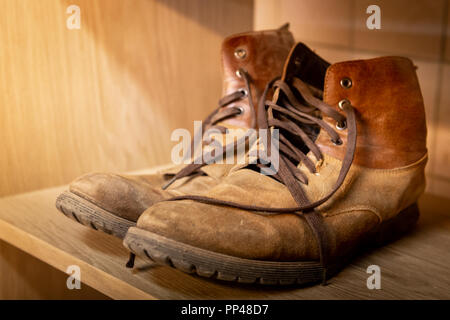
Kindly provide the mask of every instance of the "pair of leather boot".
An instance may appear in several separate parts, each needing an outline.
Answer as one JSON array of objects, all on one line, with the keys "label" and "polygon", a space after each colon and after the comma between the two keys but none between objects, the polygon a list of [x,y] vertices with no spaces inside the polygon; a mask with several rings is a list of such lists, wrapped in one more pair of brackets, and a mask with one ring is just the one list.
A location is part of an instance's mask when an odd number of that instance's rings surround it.
[{"label": "pair of leather boot", "polygon": [[[131,176],[107,174],[92,174],[79,178],[57,200],[58,209],[79,222],[124,238],[124,245],[134,254],[201,276],[246,283],[279,284],[300,284],[322,281],[337,271],[352,257],[362,249],[387,242],[403,234],[416,224],[419,214],[416,203],[425,186],[424,168],[427,160],[425,116],[423,102],[414,66],[408,58],[386,57],[329,64],[301,43],[296,44],[286,26],[276,30],[244,33],[227,38],[223,43],[222,54],[224,70],[224,96],[215,112],[207,118],[206,126],[234,127],[266,129],[266,140],[261,135],[246,155],[244,163],[187,165],[153,175]],[[260,153],[261,141],[267,154],[278,150],[276,170]],[[278,145],[273,145],[273,137],[277,137]]]}]

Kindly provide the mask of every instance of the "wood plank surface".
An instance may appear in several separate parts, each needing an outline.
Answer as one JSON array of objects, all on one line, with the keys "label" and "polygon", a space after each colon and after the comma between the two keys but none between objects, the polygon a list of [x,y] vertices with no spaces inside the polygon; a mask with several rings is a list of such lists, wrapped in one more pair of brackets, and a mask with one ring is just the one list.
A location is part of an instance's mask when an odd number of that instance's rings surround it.
[{"label": "wood plank surface", "polygon": [[[78,265],[81,269],[81,278],[83,282],[110,297],[116,299],[373,299],[450,299],[450,254],[450,204],[448,200],[427,194],[421,198],[420,205],[422,214],[418,227],[406,237],[384,247],[364,254],[355,260],[335,277],[331,279],[327,286],[315,286],[303,288],[258,286],[219,282],[185,274],[171,268],[152,265],[138,258],[135,269],[131,270],[124,268],[128,255],[120,240],[108,235],[90,229],[78,224],[59,213],[54,206],[55,197],[66,187],[58,187],[0,199],[0,239],[9,243],[62,271],[66,270],[68,265]],[[366,272],[367,267],[375,264],[381,267],[381,290],[367,290],[366,281],[369,276]]]},{"label": "wood plank surface", "polygon": [[44,299],[49,300],[79,300],[77,299],[90,300],[107,299],[109,298],[84,283],[82,284],[80,289],[68,290],[66,283],[68,275],[61,271],[17,248],[8,243],[0,240],[0,300],[24,299],[25,300],[40,300]]}]

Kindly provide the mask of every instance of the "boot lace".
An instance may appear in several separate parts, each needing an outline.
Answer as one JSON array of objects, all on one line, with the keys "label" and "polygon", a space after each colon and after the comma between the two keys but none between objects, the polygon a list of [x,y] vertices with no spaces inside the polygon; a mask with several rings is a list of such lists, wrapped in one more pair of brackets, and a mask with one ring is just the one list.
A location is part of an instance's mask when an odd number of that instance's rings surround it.
[{"label": "boot lace", "polygon": [[[287,82],[280,80],[274,80],[268,83],[258,106],[258,128],[269,128],[280,129],[279,138],[279,170],[272,176],[287,187],[298,206],[285,208],[256,206],[202,196],[184,195],[171,198],[166,201],[191,200],[214,205],[219,205],[252,211],[256,213],[267,215],[274,215],[284,213],[290,213],[303,216],[311,228],[318,243],[320,260],[323,267],[323,279],[325,284],[328,261],[328,238],[327,231],[322,215],[315,209],[331,198],[342,185],[353,162],[356,146],[356,139],[357,133],[355,112],[350,102],[346,101],[339,107],[345,112],[344,116],[329,105],[322,101],[320,91],[311,87],[299,79],[294,77],[290,86]],[[335,119],[337,128],[348,130],[346,151],[338,177],[334,185],[328,193],[320,199],[312,202],[308,199],[302,185],[308,185],[307,175],[298,168],[301,162],[312,174],[317,172],[316,166],[306,154],[305,149],[311,152],[320,164],[323,160],[323,154],[311,135],[307,133],[306,129],[316,125],[326,133],[334,144],[341,145],[342,141],[335,129],[322,119],[321,115]],[[276,103],[265,98],[272,87],[278,95]],[[265,130],[270,137],[266,140],[268,152],[270,152],[271,130]],[[291,142],[293,137],[302,142],[295,145]],[[258,163],[259,167],[270,166],[263,163]]]},{"label": "boot lace", "polygon": [[[223,107],[246,97],[248,97],[251,112],[254,114],[255,111],[250,84],[250,76],[244,69],[240,68],[239,73],[244,80],[245,88],[237,90],[225,96],[219,100],[219,105],[202,123],[200,130],[204,134],[202,143],[206,141],[205,133],[211,130],[215,130],[226,134],[227,128],[217,124],[224,120],[234,117],[242,113],[244,111],[239,107],[235,107],[222,109]],[[203,153],[200,157],[194,160],[178,172],[166,183],[162,187],[163,191],[166,189],[177,180],[182,178],[196,174],[202,175],[200,169],[207,164],[204,160]],[[248,140],[248,136],[243,139],[239,139],[236,143],[232,143],[223,147],[221,151],[217,154],[213,154],[215,160],[216,159],[224,155],[227,151]],[[198,147],[194,145],[195,139],[191,139],[190,151],[186,153],[189,154]],[[251,119],[255,119],[254,115]],[[199,135],[198,131],[195,135]]]}]

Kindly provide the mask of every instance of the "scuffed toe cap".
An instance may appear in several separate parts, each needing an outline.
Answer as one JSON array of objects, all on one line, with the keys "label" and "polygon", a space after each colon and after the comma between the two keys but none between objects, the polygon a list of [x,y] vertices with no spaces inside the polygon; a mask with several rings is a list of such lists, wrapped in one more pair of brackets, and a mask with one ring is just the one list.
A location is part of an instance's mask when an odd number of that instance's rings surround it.
[{"label": "scuffed toe cap", "polygon": [[310,229],[306,224],[303,218],[296,215],[288,214],[269,216],[232,208],[205,204],[189,200],[180,201],[164,201],[154,205],[143,213],[137,223],[137,227],[177,241],[211,251],[248,259],[276,261],[296,261],[300,259],[313,259],[318,257],[317,245]]},{"label": "scuffed toe cap", "polygon": [[[203,249],[242,258],[258,260],[275,261],[307,261],[319,259],[318,243],[311,228],[303,216],[295,214],[264,215],[253,212],[223,206],[207,204],[189,200],[163,201],[156,204],[145,211],[138,220],[137,227],[170,239]],[[368,210],[350,210],[324,218],[328,236],[328,249],[331,257],[337,257],[348,254],[369,234],[374,231],[379,222],[378,217],[372,212]]]},{"label": "scuffed toe cap", "polygon": [[69,191],[89,201],[99,207],[118,216],[135,222],[143,212],[154,203],[168,197],[168,196],[160,187],[164,178],[156,176],[150,177],[129,176],[106,173],[92,173],[80,177],[70,184]]}]

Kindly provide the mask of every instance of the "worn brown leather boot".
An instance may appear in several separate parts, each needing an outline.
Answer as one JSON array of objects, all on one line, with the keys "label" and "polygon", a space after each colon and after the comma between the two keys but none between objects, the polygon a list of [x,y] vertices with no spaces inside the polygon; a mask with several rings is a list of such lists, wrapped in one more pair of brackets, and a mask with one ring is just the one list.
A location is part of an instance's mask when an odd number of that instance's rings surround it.
[{"label": "worn brown leather boot", "polygon": [[[70,184],[69,189],[57,198],[56,207],[64,214],[80,223],[122,238],[129,227],[133,226],[142,212],[158,201],[182,194],[201,194],[219,182],[224,174],[234,165],[231,164],[212,164],[198,169],[180,165],[153,175],[126,175],[110,173],[93,173],[82,176]],[[219,107],[203,121],[203,131],[214,128],[256,128],[256,105],[264,89],[265,84],[273,78],[281,75],[284,62],[294,42],[292,34],[288,29],[288,24],[276,30],[243,33],[231,36],[225,39],[222,45],[223,91],[225,95],[219,102]],[[168,186],[173,180],[178,180],[169,187]],[[164,185],[169,188],[162,189]]]},{"label": "worn brown leather boot", "polygon": [[[281,80],[274,83],[276,89],[274,98],[262,107],[259,128],[279,129],[279,168],[273,176],[260,174],[261,163],[237,166],[217,185],[202,195],[181,196],[155,204],[141,215],[135,227],[130,228],[124,240],[124,245],[134,253],[187,272],[217,279],[250,283],[277,284],[301,284],[323,280],[335,272],[358,251],[370,245],[383,243],[404,233],[414,226],[419,216],[416,202],[425,185],[424,170],[427,160],[425,116],[423,102],[414,66],[409,59],[400,57],[386,57],[337,63],[330,66],[322,77],[323,100],[318,92],[306,84],[301,72],[304,61],[299,57],[303,47],[300,43],[291,52]],[[305,135],[302,128],[311,122],[321,128],[317,138]]]}]

